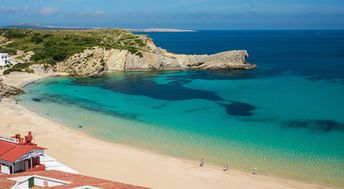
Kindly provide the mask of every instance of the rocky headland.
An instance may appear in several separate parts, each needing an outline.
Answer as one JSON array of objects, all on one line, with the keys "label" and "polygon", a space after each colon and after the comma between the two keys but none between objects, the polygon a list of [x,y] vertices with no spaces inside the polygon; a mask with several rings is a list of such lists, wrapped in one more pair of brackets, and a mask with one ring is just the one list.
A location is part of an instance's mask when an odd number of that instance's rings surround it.
[{"label": "rocky headland", "polygon": [[107,50],[103,48],[97,47],[90,49],[88,49],[81,53],[73,55],[65,61],[57,64],[57,72],[63,72],[78,76],[96,76],[108,71],[156,71],[173,70],[196,69],[252,69],[256,67],[254,64],[250,64],[245,61],[249,54],[245,50],[229,51],[211,55],[183,55],[170,53],[163,49],[153,46],[153,50],[142,53],[142,56],[135,55],[126,50],[111,49]]},{"label": "rocky headland", "polygon": [[177,54],[171,53],[166,50],[156,46],[152,40],[152,39],[147,36],[139,35],[140,39],[144,42],[145,49],[135,53],[129,50],[123,49],[108,49],[98,46],[87,49],[80,53],[73,55],[64,61],[57,64],[56,69],[59,72],[63,72],[78,76],[97,76],[103,74],[104,72],[119,71],[156,71],[173,70],[196,69],[254,69],[257,65],[247,63],[248,54],[246,50],[241,50],[227,51],[210,55],[193,55]]}]

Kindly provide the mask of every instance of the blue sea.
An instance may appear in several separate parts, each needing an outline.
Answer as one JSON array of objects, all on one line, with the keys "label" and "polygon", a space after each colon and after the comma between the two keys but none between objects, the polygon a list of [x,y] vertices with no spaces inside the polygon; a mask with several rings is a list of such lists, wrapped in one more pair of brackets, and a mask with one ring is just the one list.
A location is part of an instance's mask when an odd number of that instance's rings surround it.
[{"label": "blue sea", "polygon": [[211,54],[227,50],[246,49],[250,55],[248,61],[257,65],[256,70],[214,71],[203,71],[191,70],[187,71],[114,73],[109,73],[99,78],[49,78],[31,83],[24,88],[26,93],[18,98],[22,104],[44,116],[91,135],[109,141],[132,146],[180,158],[195,160],[205,159],[209,163],[220,166],[227,162],[234,169],[249,172],[257,166],[258,174],[267,175],[344,188],[344,31],[317,31],[313,30],[301,31],[289,31],[202,31],[187,33],[139,33],[151,36],[157,45],[171,52],[187,54]]}]

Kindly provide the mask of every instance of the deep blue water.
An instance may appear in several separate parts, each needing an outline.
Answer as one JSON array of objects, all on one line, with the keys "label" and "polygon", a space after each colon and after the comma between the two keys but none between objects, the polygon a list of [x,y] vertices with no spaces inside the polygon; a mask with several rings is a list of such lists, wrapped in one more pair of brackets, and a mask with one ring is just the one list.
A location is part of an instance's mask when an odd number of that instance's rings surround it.
[{"label": "deep blue water", "polygon": [[188,54],[211,54],[228,50],[236,50],[243,49],[248,50],[250,56],[249,61],[258,65],[257,71],[251,74],[245,73],[245,75],[240,77],[265,77],[274,76],[286,72],[294,72],[312,79],[340,79],[343,83],[344,75],[344,30],[301,30],[259,31],[205,31],[186,33],[142,33],[150,36],[158,46],[168,49],[170,52]]},{"label": "deep blue water", "polygon": [[23,104],[47,117],[61,121],[71,127],[110,141],[131,145],[173,156],[197,160],[203,157],[208,162],[218,165],[228,162],[232,168],[249,171],[258,166],[259,173],[342,187],[344,183],[344,63],[344,31],[201,31],[190,33],[148,33],[157,45],[175,53],[194,54],[209,54],[231,49],[247,49],[250,55],[249,62],[257,64],[257,70],[152,72],[142,73],[110,73],[98,78],[51,78],[36,82],[25,87],[26,94],[19,98]]}]

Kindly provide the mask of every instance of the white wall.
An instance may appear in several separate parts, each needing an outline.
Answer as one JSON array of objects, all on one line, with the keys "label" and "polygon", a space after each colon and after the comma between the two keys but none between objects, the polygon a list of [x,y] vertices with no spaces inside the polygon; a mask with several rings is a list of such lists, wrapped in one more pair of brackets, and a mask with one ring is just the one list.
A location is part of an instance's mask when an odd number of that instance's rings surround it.
[{"label": "white wall", "polygon": [[23,182],[17,185],[16,185],[10,189],[28,189],[28,180],[27,180]]},{"label": "white wall", "polygon": [[67,184],[70,184],[71,182],[64,181],[46,177],[42,177],[34,175],[30,176],[26,176],[10,178],[10,180],[16,181],[16,185],[11,188],[14,189],[28,189],[29,179],[32,178],[34,179],[34,186],[43,187],[44,187],[44,183],[47,183],[47,186],[50,187],[59,186]]},{"label": "white wall", "polygon": [[[3,54],[0,53],[0,66],[4,66],[10,63],[10,57],[6,54],[7,55]],[[7,64],[6,62],[7,60]],[[4,57],[6,58],[3,58]]]},{"label": "white wall", "polygon": [[4,60],[0,60],[0,66],[5,66],[6,64]]},{"label": "white wall", "polygon": [[45,181],[48,183],[48,187],[59,186],[66,184],[64,183],[53,181],[47,179],[36,177],[34,177],[34,182],[35,186],[45,187],[44,186],[44,181]]},{"label": "white wall", "polygon": [[10,174],[10,168],[8,166],[2,165],[1,166],[1,173],[8,174]]}]

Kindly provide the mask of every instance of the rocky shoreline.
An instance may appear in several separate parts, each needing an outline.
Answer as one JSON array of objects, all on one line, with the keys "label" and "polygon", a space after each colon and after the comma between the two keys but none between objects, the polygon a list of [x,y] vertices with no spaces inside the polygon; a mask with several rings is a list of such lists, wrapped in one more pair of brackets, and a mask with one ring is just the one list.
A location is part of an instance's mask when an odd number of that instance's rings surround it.
[{"label": "rocky shoreline", "polygon": [[0,80],[0,98],[6,98],[17,95],[23,94],[25,92],[21,89],[16,87],[10,86],[2,82],[2,80]]}]

